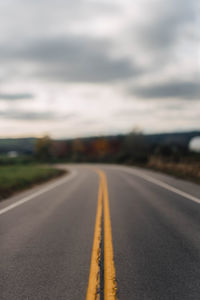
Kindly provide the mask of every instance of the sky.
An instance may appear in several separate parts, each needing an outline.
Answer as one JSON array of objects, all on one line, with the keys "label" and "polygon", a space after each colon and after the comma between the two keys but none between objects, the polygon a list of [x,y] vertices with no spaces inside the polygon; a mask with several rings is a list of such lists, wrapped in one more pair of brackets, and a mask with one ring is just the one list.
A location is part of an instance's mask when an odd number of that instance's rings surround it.
[{"label": "sky", "polygon": [[0,137],[41,136],[47,134],[54,138],[64,138],[125,133],[137,128],[146,133],[184,131],[200,129],[200,5],[198,0],[70,0],[0,0]]}]

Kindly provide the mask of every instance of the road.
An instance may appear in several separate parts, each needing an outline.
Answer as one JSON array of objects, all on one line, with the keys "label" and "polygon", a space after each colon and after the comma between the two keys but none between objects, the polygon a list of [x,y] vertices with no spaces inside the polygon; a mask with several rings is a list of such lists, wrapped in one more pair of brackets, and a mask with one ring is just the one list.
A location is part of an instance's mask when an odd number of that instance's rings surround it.
[{"label": "road", "polygon": [[110,300],[114,299],[129,300],[200,300],[200,186],[162,174],[151,171],[134,168],[104,165],[68,165],[64,166],[71,172],[64,178],[55,180],[21,193],[0,203],[0,300],[32,300],[57,299],[78,300],[85,299],[90,300],[95,299],[94,291],[101,294],[98,299]]}]

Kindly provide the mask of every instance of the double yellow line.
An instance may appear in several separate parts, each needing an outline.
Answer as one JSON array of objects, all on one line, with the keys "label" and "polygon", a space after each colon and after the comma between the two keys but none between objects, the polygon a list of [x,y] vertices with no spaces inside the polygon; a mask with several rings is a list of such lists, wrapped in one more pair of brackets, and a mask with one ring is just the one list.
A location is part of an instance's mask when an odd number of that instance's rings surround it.
[{"label": "double yellow line", "polygon": [[92,252],[89,278],[86,300],[100,300],[100,261],[101,251],[100,244],[101,246],[102,226],[102,213],[104,217],[104,250],[103,248],[104,254],[104,300],[116,300],[116,275],[114,263],[114,259],[112,239],[111,224],[110,218],[109,199],[108,193],[107,180],[104,172],[100,170],[97,170],[100,179],[98,197],[98,203],[97,208],[95,229],[94,234],[94,238]]}]

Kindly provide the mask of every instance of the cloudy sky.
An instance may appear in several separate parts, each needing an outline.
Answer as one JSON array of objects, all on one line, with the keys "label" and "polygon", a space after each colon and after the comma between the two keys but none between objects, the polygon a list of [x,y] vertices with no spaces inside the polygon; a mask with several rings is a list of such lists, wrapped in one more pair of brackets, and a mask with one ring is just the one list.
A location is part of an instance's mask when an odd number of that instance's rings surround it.
[{"label": "cloudy sky", "polygon": [[48,134],[55,138],[124,133],[138,127],[146,133],[200,129],[200,52],[199,17],[200,13],[198,0],[70,0],[0,0],[0,136],[39,136]]}]

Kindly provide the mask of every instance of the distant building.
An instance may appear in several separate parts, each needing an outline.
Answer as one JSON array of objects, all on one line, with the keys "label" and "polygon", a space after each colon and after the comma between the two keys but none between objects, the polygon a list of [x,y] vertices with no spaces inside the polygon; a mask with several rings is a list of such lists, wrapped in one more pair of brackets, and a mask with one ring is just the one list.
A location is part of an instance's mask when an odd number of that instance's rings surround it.
[{"label": "distant building", "polygon": [[19,155],[17,151],[9,151],[8,153],[7,151],[7,156],[10,158],[15,158],[19,156],[17,155]]}]

